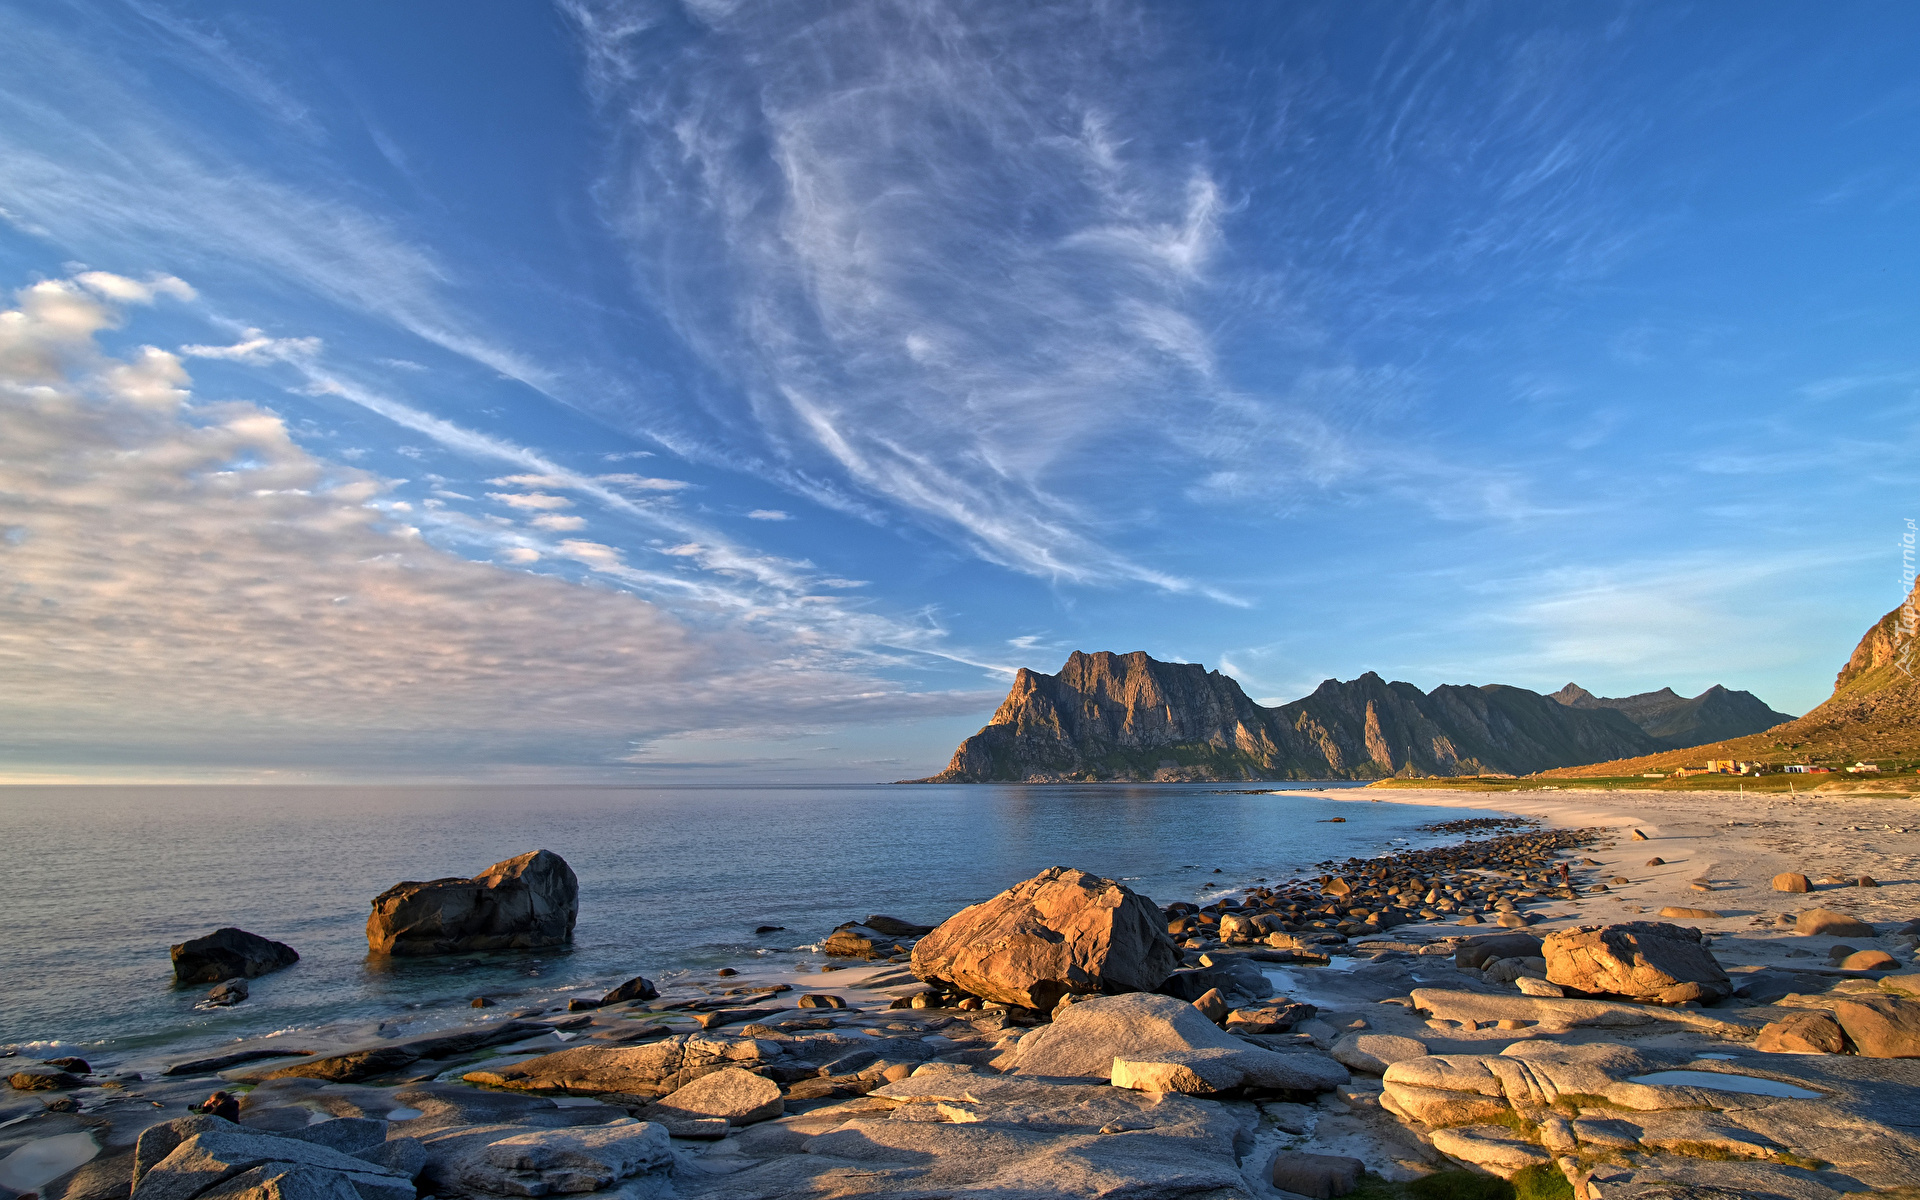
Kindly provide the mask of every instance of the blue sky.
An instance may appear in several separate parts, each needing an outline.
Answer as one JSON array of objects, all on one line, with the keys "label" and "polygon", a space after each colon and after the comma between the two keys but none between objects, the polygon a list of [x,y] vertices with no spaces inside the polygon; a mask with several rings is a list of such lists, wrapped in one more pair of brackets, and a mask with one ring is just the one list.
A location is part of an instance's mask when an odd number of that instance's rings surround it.
[{"label": "blue sky", "polygon": [[1898,539],[1914,509],[1920,13],[1904,5],[627,3],[50,3],[0,4],[0,285],[19,292],[1,325],[0,650],[11,778],[298,778],[396,776],[848,780],[930,773],[994,708],[1015,666],[1053,670],[1071,649],[1135,650],[1222,667],[1268,703],[1368,670],[1417,683],[1581,684],[1602,695],[1727,683],[1796,714],[1821,701],[1853,641],[1900,597]]}]

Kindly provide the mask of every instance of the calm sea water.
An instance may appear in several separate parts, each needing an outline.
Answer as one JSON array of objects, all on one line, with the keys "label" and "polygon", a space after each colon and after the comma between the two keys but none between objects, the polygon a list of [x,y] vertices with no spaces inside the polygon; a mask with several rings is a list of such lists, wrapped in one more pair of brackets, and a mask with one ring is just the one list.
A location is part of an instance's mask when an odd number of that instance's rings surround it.
[{"label": "calm sea water", "polygon": [[[948,786],[801,788],[411,787],[0,787],[0,836],[7,881],[6,932],[0,939],[0,1044],[53,1041],[108,1056],[211,1045],[237,1036],[465,1003],[479,993],[540,999],[574,988],[601,988],[641,972],[658,979],[720,966],[794,961],[839,923],[879,912],[929,924],[1056,863],[1117,877],[1162,904],[1307,872],[1316,861],[1457,839],[1419,833],[1419,825],[1470,813],[1368,801],[1335,783],[1323,791],[1250,794],[1215,785]],[[581,914],[570,950],[398,962],[367,957],[363,930],[371,898],[398,880],[471,875],[498,860],[539,847],[562,854],[581,880]],[[293,945],[303,957],[294,967],[252,982],[252,1000],[232,1010],[196,1011],[205,988],[171,988],[168,945],[231,924]],[[786,933],[754,935],[758,925],[786,926]]]}]

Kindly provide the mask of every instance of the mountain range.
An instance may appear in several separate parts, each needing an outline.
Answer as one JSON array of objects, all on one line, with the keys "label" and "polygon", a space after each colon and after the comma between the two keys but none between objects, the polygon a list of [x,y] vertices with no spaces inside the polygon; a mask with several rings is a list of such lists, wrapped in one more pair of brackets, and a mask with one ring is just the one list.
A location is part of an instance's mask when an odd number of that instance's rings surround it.
[{"label": "mountain range", "polygon": [[1429,692],[1370,672],[1350,681],[1327,680],[1304,699],[1273,708],[1255,703],[1232,678],[1197,664],[1161,662],[1145,653],[1073,652],[1057,674],[1018,670],[1008,696],[986,726],[959,746],[945,772],[918,782],[1354,779],[1527,773],[1672,749],[1699,731],[1707,741],[1732,722],[1751,732],[1788,719],[1749,694],[1717,687],[1689,701],[1666,690],[1618,700],[1600,699],[1572,684],[1553,697],[1509,685],[1442,685]]},{"label": "mountain range", "polygon": [[1587,709],[1610,709],[1621,713],[1652,737],[1675,749],[1688,748],[1754,733],[1795,719],[1789,714],[1774,711],[1750,692],[1734,691],[1717,684],[1693,698],[1682,697],[1669,688],[1622,698],[1599,698],[1572,682],[1548,697],[1568,707]]},{"label": "mountain range", "polygon": [[1920,758],[1920,684],[1915,681],[1916,613],[1920,611],[1920,585],[1916,587],[1903,605],[1892,610],[1868,629],[1838,673],[1830,699],[1803,716],[1773,728],[1694,747],[1684,752],[1668,752],[1568,767],[1552,773],[1565,776],[1631,775],[1697,765],[1708,759],[1844,766],[1858,761],[1910,763]]}]

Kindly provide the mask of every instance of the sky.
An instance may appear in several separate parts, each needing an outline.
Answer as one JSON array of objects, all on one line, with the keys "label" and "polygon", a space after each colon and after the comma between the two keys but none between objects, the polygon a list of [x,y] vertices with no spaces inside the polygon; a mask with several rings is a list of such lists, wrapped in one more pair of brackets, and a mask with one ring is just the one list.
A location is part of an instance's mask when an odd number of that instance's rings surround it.
[{"label": "sky", "polygon": [[1071,650],[1137,651],[1225,670],[1265,704],[1297,699],[1327,678],[1585,687],[1598,694],[1739,687],[1792,714],[1819,704],[1860,633],[1901,600],[1900,536],[1920,505],[1913,456],[1920,419],[1920,8],[1895,4],[1069,3],[335,0],[324,5],[0,0],[0,779],[855,782],[928,775],[993,712],[1017,667],[1054,671]]}]

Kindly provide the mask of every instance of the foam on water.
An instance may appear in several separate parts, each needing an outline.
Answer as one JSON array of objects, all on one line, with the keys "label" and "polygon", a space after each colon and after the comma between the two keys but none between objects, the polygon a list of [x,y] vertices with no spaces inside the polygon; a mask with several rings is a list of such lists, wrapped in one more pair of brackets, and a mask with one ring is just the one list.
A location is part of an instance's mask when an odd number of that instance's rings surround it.
[{"label": "foam on water", "polygon": [[[0,939],[0,976],[14,982],[0,1016],[0,1046],[39,1038],[27,1054],[79,1053],[97,1065],[191,1057],[270,1032],[352,1031],[380,1021],[380,1037],[422,1034],[475,1019],[467,1001],[485,994],[508,1008],[550,1003],[564,992],[606,987],[641,973],[661,982],[752,963],[787,972],[818,964],[817,939],[839,924],[881,912],[930,925],[1054,864],[1120,877],[1159,904],[1317,874],[1316,861],[1461,840],[1418,832],[1422,824],[1474,814],[1396,804],[1353,803],[1336,790],[1227,793],[1200,785],[942,785],[817,788],[383,787],[13,787],[0,789],[0,844],[9,847],[12,928],[37,935]],[[472,874],[498,860],[542,846],[566,857],[581,882],[581,911],[573,946],[540,951],[395,960],[368,956],[363,933],[370,899],[397,881]],[[167,946],[229,924],[291,944],[302,957],[293,967],[250,981],[251,1000],[235,1008],[195,1011],[205,987],[173,988]],[[785,926],[789,933],[755,935],[760,924]]]}]

